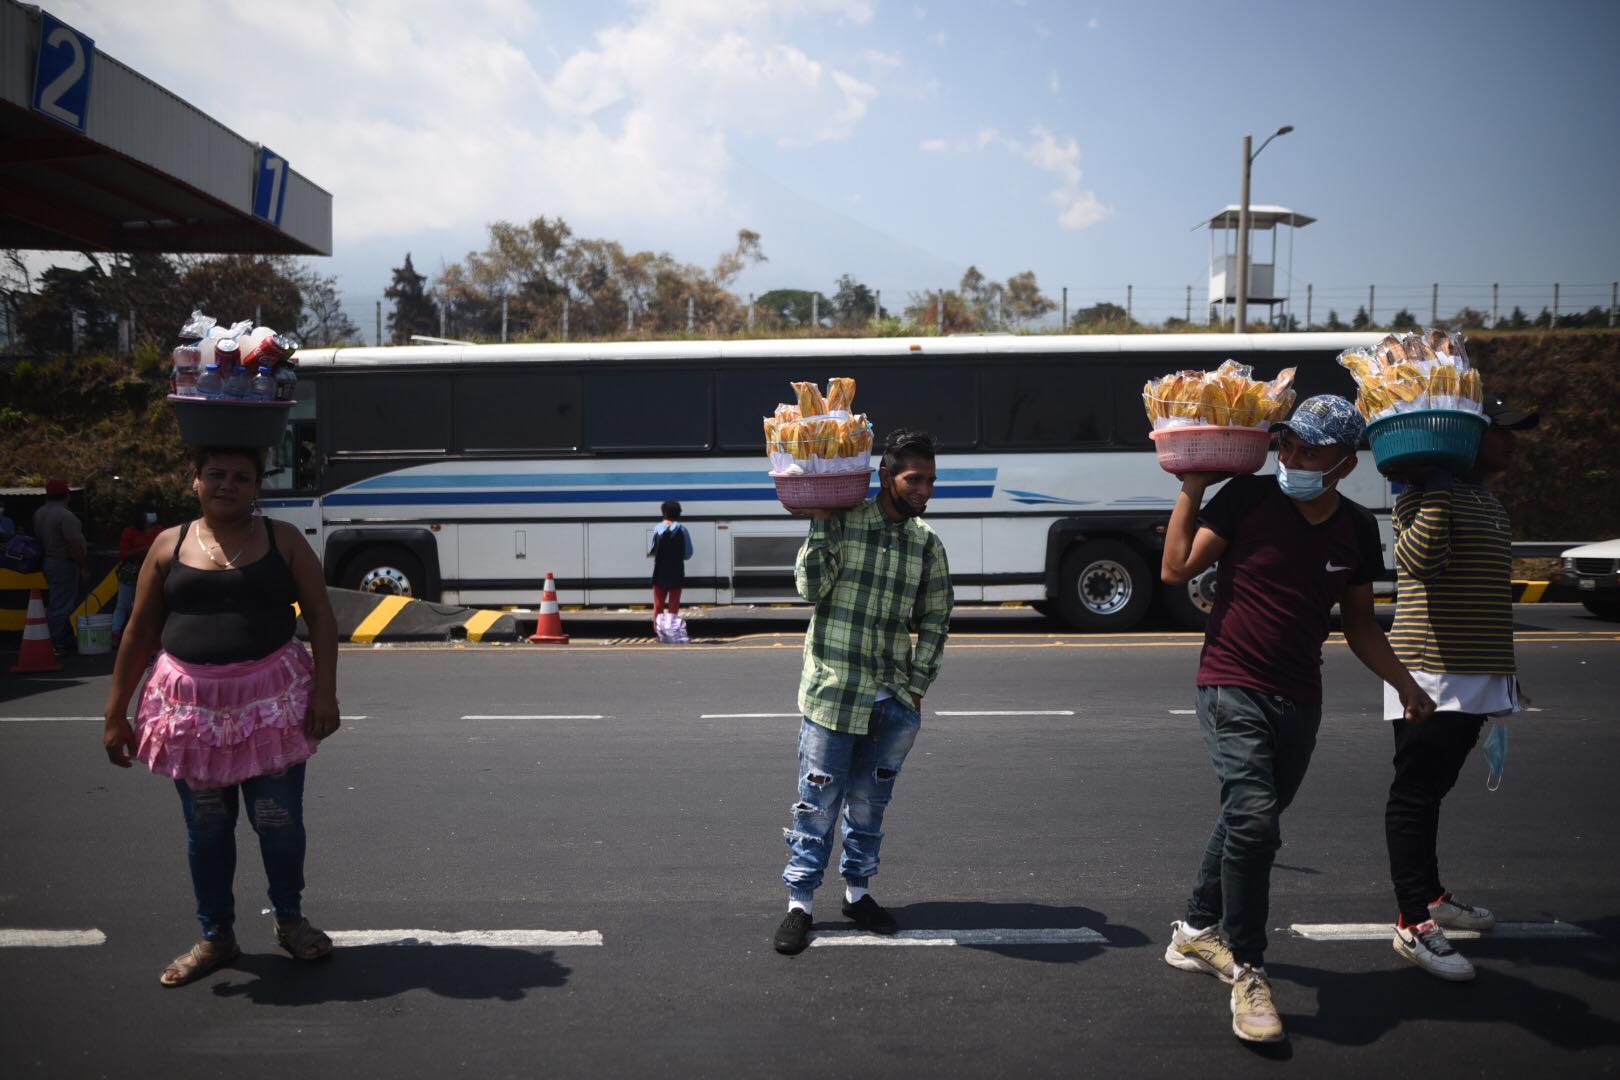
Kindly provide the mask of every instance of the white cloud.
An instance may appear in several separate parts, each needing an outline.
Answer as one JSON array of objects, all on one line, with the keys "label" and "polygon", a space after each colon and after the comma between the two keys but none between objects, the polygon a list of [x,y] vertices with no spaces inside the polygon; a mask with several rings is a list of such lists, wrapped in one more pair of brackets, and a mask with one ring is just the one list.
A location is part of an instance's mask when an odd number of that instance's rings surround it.
[{"label": "white cloud", "polygon": [[1087,22],[1087,29],[1092,30],[1097,30],[1100,26],[1100,20],[1095,16],[1091,16]]},{"label": "white cloud", "polygon": [[937,137],[921,141],[919,149],[931,153],[975,153],[994,146],[1018,156],[1039,170],[1057,178],[1060,185],[1049,192],[1048,199],[1058,210],[1058,221],[1063,228],[1077,230],[1086,228],[1112,215],[1112,209],[1102,204],[1093,192],[1082,188],[1082,171],[1079,164],[1080,150],[1077,140],[1071,136],[1062,140],[1041,125],[1034,125],[1028,142],[1002,135],[994,128],[984,127],[974,137],[952,140]]},{"label": "white cloud", "polygon": [[[641,221],[726,209],[734,138],[747,136],[798,145],[848,138],[879,95],[876,86],[794,41],[799,25],[866,24],[874,17],[869,0],[632,0],[628,13],[578,47],[558,44],[544,13],[523,0],[462,0],[458,3],[306,0],[60,0],[58,15],[94,34],[99,46],[243,134],[285,153],[296,170],[334,194],[334,227],[339,243],[424,229],[480,227],[495,218],[524,219],[542,213],[574,219]],[[249,63],[225,76],[207,59],[217,48]],[[900,59],[868,52],[866,64],[894,66]]]}]

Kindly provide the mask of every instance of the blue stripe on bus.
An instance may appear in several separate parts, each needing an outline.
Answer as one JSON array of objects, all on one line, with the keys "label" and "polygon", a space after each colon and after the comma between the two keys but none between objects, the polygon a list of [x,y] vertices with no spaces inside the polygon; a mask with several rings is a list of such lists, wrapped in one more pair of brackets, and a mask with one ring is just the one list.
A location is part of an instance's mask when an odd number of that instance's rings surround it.
[{"label": "blue stripe on bus", "polygon": [[[349,489],[476,488],[514,488],[591,486],[598,487],[642,487],[666,484],[759,484],[762,469],[730,472],[515,473],[450,474],[446,473],[395,474],[373,477],[355,484]],[[998,470],[994,468],[947,468],[938,470],[937,479],[941,482],[995,482]]]},{"label": "blue stripe on bus", "polygon": [[[713,488],[679,489],[675,488],[622,489],[607,491],[576,490],[543,492],[531,491],[413,492],[393,494],[341,493],[328,496],[322,501],[327,506],[448,505],[653,502],[672,497],[691,502],[716,501],[776,501],[778,497],[774,488],[753,487],[745,489]],[[937,499],[959,499],[990,498],[994,493],[993,485],[937,487],[933,495]],[[878,489],[874,486],[868,494],[875,494]]]},{"label": "blue stripe on bus", "polygon": [[273,499],[269,500],[260,498],[257,504],[262,508],[298,508],[311,507],[315,504],[313,499]]}]

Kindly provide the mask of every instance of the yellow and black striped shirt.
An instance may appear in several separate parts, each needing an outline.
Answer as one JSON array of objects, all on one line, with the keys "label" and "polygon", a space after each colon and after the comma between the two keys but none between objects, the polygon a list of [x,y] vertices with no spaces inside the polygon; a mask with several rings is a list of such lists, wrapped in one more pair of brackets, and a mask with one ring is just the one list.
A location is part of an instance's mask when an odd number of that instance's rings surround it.
[{"label": "yellow and black striped shirt", "polygon": [[1511,535],[1508,514],[1495,496],[1482,485],[1458,482],[1449,490],[1406,490],[1396,500],[1394,515],[1398,577],[1397,612],[1388,641],[1407,668],[1436,673],[1506,675],[1515,673],[1512,634]]}]

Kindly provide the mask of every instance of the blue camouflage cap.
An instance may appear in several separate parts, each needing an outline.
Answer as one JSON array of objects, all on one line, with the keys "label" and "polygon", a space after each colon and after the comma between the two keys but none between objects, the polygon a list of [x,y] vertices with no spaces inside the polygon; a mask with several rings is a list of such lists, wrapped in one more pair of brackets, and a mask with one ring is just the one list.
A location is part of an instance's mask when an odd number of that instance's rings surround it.
[{"label": "blue camouflage cap", "polygon": [[1298,406],[1290,419],[1273,424],[1272,431],[1285,427],[1307,444],[1317,446],[1340,444],[1352,448],[1359,447],[1365,428],[1365,420],[1350,401],[1337,395],[1321,394],[1307,399]]}]

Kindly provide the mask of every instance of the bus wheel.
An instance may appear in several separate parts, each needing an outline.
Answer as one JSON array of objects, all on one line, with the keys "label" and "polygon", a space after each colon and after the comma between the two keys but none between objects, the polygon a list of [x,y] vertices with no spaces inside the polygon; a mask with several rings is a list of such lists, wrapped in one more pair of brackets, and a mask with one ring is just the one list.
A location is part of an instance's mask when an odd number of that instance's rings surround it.
[{"label": "bus wheel", "polygon": [[1094,540],[1078,546],[1066,555],[1061,566],[1059,608],[1064,621],[1075,628],[1089,630],[1128,630],[1141,621],[1152,598],[1152,583],[1145,560],[1128,544],[1112,540]]},{"label": "bus wheel", "polygon": [[421,598],[426,580],[420,560],[404,548],[396,546],[382,546],[363,550],[348,561],[342,579],[342,587],[375,594],[394,595],[410,598]]},{"label": "bus wheel", "polygon": [[1212,566],[1181,586],[1164,586],[1162,594],[1166,613],[1180,626],[1189,630],[1201,631],[1205,629],[1214,605],[1216,581],[1216,567]]}]

